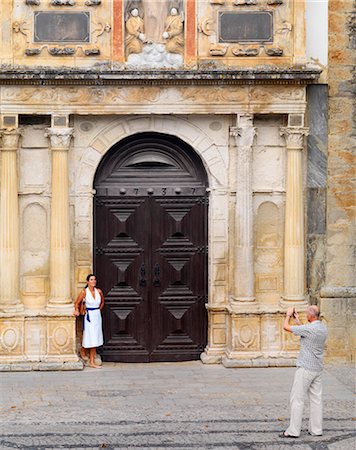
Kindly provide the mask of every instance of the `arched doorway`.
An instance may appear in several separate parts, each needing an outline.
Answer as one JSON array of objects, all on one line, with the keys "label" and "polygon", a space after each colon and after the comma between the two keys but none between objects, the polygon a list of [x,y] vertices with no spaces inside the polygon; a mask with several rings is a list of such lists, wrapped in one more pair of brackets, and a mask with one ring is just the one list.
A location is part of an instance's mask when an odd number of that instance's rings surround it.
[{"label": "arched doorway", "polygon": [[207,175],[200,159],[190,146],[178,138],[159,133],[140,133],[126,138],[111,148],[99,165],[94,181],[95,195],[94,220],[94,268],[106,299],[103,316],[104,326],[104,336],[103,359],[109,361],[138,362],[161,361],[180,361],[198,359],[206,344],[207,326],[207,315],[205,305],[207,301]]}]

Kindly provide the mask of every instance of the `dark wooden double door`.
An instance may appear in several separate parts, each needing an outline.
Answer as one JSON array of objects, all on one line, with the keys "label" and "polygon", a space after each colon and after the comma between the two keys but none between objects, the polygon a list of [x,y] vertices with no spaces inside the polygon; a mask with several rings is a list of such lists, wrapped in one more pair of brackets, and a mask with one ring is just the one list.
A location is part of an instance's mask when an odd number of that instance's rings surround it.
[{"label": "dark wooden double door", "polygon": [[[198,359],[206,344],[207,324],[207,200],[204,188],[184,185],[182,178],[174,179],[174,171],[171,167],[160,164],[156,168],[151,156],[149,165],[132,165],[140,188],[114,186],[112,170],[110,176],[109,188],[98,188],[95,200],[95,271],[104,294],[106,303],[103,313],[104,334],[103,359],[109,361],[143,362],[156,361],[180,361]],[[143,169],[151,171],[173,170],[170,188],[166,178],[164,187],[158,179],[155,184],[144,176],[139,180],[136,174],[144,175]],[[175,187],[180,180],[183,187]],[[126,167],[122,179],[129,184],[125,179]],[[143,153],[141,144],[139,155]]]}]

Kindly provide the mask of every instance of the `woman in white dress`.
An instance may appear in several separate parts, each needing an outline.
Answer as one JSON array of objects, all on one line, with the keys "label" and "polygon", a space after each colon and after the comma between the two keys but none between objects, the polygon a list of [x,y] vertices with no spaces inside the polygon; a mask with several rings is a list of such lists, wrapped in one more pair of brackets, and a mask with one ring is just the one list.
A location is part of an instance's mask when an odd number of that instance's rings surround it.
[{"label": "woman in white dress", "polygon": [[102,319],[101,316],[101,311],[104,305],[104,297],[101,289],[95,287],[97,282],[95,275],[89,274],[86,279],[87,283],[86,287],[79,293],[74,305],[74,315],[77,316],[80,314],[79,309],[81,303],[84,302],[86,307],[86,311],[83,317],[83,334],[82,347],[80,352],[82,357],[85,359],[87,357],[86,352],[89,348],[89,366],[95,368],[100,368],[102,367],[95,364],[96,347],[103,345]]}]

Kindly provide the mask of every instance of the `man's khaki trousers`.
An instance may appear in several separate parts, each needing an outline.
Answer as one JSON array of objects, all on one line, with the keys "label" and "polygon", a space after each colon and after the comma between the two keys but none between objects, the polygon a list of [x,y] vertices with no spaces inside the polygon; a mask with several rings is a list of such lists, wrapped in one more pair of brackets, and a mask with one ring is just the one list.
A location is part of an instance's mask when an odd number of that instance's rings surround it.
[{"label": "man's khaki trousers", "polygon": [[290,403],[291,411],[290,424],[286,432],[288,435],[299,437],[301,430],[304,403],[307,397],[310,403],[310,408],[309,425],[308,430],[311,435],[322,435],[322,393],[321,372],[315,372],[307,370],[299,366],[296,371],[290,397]]}]

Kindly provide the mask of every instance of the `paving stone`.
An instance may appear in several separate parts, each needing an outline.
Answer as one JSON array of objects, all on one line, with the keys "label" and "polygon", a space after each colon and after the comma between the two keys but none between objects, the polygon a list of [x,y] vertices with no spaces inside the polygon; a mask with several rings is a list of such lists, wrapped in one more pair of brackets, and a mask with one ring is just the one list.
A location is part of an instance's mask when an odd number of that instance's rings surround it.
[{"label": "paving stone", "polygon": [[1,375],[0,391],[2,420],[0,427],[0,449],[14,448],[43,450],[60,448],[163,449],[273,450],[291,449],[296,450],[351,450],[356,437],[354,415],[354,404],[351,380],[344,380],[342,376],[354,377],[355,371],[349,368],[326,367],[324,375],[324,437],[312,437],[307,434],[307,406],[301,438],[292,441],[279,438],[278,434],[288,426],[288,416],[289,395],[295,368],[259,368],[227,369],[221,366],[207,366],[197,362],[163,364],[122,364],[104,363],[103,368],[97,370],[86,368],[81,372],[62,371],[48,372],[8,372]]}]

